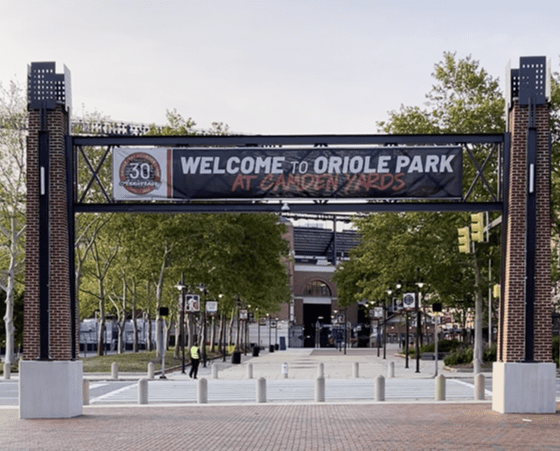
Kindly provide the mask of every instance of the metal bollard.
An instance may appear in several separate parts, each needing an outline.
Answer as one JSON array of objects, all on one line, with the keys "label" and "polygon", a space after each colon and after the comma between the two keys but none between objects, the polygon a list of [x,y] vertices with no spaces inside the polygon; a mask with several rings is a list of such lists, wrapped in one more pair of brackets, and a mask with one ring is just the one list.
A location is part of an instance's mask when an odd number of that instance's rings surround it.
[{"label": "metal bollard", "polygon": [[218,373],[219,367],[215,362],[212,366],[212,378],[214,379],[218,379]]},{"label": "metal bollard", "polygon": [[84,405],[89,405],[90,399],[89,384],[89,380],[85,379],[83,379],[82,384],[83,404]]},{"label": "metal bollard", "polygon": [[385,378],[381,375],[380,375],[375,378],[374,386],[375,392],[375,400],[378,401],[385,401]]},{"label": "metal bollard", "polygon": [[200,378],[199,380],[198,378],[197,391],[197,403],[200,404],[204,404],[208,402],[208,391],[207,380],[204,378]]},{"label": "metal bollard", "polygon": [[147,375],[148,379],[153,380],[155,377],[154,363],[153,362],[149,362],[148,365]]},{"label": "metal bollard", "polygon": [[4,379],[9,380],[11,377],[11,366],[9,363],[5,362],[3,366],[3,369]]},{"label": "metal bollard", "polygon": [[287,363],[283,363],[281,369],[281,373],[283,377],[284,378],[288,378],[288,365]]},{"label": "metal bollard", "polygon": [[395,376],[395,363],[391,361],[388,365],[388,377],[390,378],[394,378]]},{"label": "metal bollard", "polygon": [[317,377],[319,378],[323,378],[324,376],[324,365],[322,362],[318,364],[317,371]]},{"label": "metal bollard", "polygon": [[353,365],[353,370],[352,372],[353,378],[359,378],[359,362],[354,362]]},{"label": "metal bollard", "polygon": [[263,377],[261,377],[257,379],[256,386],[256,402],[259,403],[265,403],[266,401],[266,379]]},{"label": "metal bollard", "polygon": [[477,400],[484,400],[485,398],[485,378],[483,374],[479,373],[475,375],[474,382],[474,399]]},{"label": "metal bollard", "polygon": [[246,367],[246,375],[247,379],[253,379],[253,365],[252,363],[248,363]]},{"label": "metal bollard", "polygon": [[111,379],[114,380],[118,380],[118,364],[115,362],[113,362],[111,366]]},{"label": "metal bollard", "polygon": [[315,381],[315,392],[314,394],[315,402],[325,402],[325,378],[323,377],[318,377]]},{"label": "metal bollard", "polygon": [[148,379],[146,378],[141,378],[138,382],[138,404],[148,404]]},{"label": "metal bollard", "polygon": [[444,401],[446,397],[446,380],[444,375],[441,374],[435,377],[435,400],[438,401]]}]

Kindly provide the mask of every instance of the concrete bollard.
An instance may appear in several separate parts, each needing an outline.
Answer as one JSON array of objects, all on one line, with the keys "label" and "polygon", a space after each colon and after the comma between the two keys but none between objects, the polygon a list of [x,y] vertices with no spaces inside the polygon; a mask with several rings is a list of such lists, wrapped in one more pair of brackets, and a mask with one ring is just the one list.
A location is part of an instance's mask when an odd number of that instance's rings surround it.
[{"label": "concrete bollard", "polygon": [[266,401],[266,379],[263,377],[261,377],[257,379],[256,386],[256,402],[259,403],[265,403]]},{"label": "concrete bollard", "polygon": [[90,401],[89,381],[90,380],[84,379],[83,378],[82,384],[83,404],[84,405],[89,405]]},{"label": "concrete bollard", "polygon": [[359,362],[354,362],[353,364],[353,368],[352,372],[353,378],[359,378]]},{"label": "concrete bollard", "polygon": [[248,363],[246,367],[246,375],[247,379],[253,379],[253,365],[252,363]]},{"label": "concrete bollard", "polygon": [[218,373],[219,367],[215,362],[212,366],[212,378],[214,379],[218,379]]},{"label": "concrete bollard", "polygon": [[317,377],[320,378],[324,378],[324,365],[322,362],[318,364],[317,371]]},{"label": "concrete bollard", "polygon": [[438,401],[444,401],[446,397],[446,380],[444,375],[441,374],[435,377],[435,400]]},{"label": "concrete bollard", "polygon": [[484,400],[485,398],[485,378],[483,374],[479,373],[475,375],[474,382],[474,399],[477,400]]},{"label": "concrete bollard", "polygon": [[141,378],[138,382],[138,404],[148,404],[148,379],[146,378]]},{"label": "concrete bollard", "polygon": [[325,378],[323,377],[318,377],[315,381],[315,389],[314,396],[315,402],[325,402]]},{"label": "concrete bollard", "polygon": [[154,363],[153,362],[149,362],[148,365],[147,375],[148,379],[153,380],[155,377]]},{"label": "concrete bollard", "polygon": [[111,366],[111,379],[114,380],[118,380],[119,376],[118,375],[118,364],[115,362],[113,362]]},{"label": "concrete bollard", "polygon": [[375,378],[374,387],[375,392],[374,393],[376,402],[377,401],[385,401],[385,378],[381,375],[380,375]]},{"label": "concrete bollard", "polygon": [[391,361],[388,365],[388,378],[394,378],[395,376],[395,363]]},{"label": "concrete bollard", "polygon": [[283,363],[281,369],[281,373],[283,378],[288,378],[288,365],[287,363]]},{"label": "concrete bollard", "polygon": [[208,401],[208,391],[207,380],[204,378],[200,378],[199,380],[198,378],[197,391],[197,403],[200,404],[206,404]]},{"label": "concrete bollard", "polygon": [[5,362],[3,366],[3,376],[5,380],[9,380],[11,377],[11,366],[9,363]]}]

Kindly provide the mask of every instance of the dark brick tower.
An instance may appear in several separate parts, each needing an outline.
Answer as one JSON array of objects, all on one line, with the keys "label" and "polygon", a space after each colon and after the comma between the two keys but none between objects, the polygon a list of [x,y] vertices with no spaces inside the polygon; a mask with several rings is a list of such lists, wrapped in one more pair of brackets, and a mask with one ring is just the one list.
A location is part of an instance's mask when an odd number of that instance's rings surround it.
[{"label": "dark brick tower", "polygon": [[63,74],[55,74],[55,63],[33,63],[29,68],[28,91],[29,129],[27,148],[27,210],[25,296],[24,305],[24,352],[20,367],[20,416],[24,418],[57,417],[67,417],[81,414],[81,362],[74,361],[75,353],[75,319],[71,289],[71,280],[69,260],[69,212],[67,206],[67,182],[65,139],[68,134],[70,107],[70,79],[68,70]]},{"label": "dark brick tower", "polygon": [[511,135],[511,147],[509,157],[509,171],[506,187],[506,199],[503,228],[505,235],[503,286],[500,308],[497,363],[494,367],[493,384],[493,409],[503,412],[555,412],[555,395],[554,388],[555,366],[552,362],[551,343],[551,281],[550,261],[551,253],[549,112],[547,90],[550,85],[545,57],[521,58],[520,69],[511,70],[511,83],[508,92],[508,131]]}]

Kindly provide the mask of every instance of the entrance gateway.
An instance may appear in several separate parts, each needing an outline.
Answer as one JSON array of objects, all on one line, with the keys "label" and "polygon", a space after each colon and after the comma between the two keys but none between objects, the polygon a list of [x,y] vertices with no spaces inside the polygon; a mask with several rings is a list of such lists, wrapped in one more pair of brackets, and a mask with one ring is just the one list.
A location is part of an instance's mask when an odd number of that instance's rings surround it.
[{"label": "entrance gateway", "polygon": [[[508,132],[504,134],[458,135],[323,135],[277,136],[72,136],[69,131],[70,73],[55,74],[55,63],[32,63],[29,71],[28,104],[29,111],[26,266],[24,353],[20,366],[20,418],[67,418],[82,414],[82,367],[77,358],[77,323],[74,287],[74,215],[79,212],[286,212],[319,214],[341,212],[418,211],[497,211],[502,213],[502,260],[497,362],[493,374],[493,409],[501,412],[538,413],[555,411],[555,366],[551,359],[550,214],[550,149],[548,128],[550,81],[544,57],[521,58],[520,69],[509,70],[507,93]],[[113,161],[113,186],[105,186],[98,173]],[[88,157],[88,147],[97,147],[103,156],[95,167]],[[86,184],[78,183],[78,171],[85,167],[89,172]]]}]

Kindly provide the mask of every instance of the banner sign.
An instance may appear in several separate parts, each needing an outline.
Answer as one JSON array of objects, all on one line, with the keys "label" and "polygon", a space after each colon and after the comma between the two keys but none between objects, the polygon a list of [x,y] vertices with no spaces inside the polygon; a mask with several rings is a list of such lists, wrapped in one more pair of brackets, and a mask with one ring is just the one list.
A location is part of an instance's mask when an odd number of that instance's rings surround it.
[{"label": "banner sign", "polygon": [[116,148],[113,152],[113,193],[115,200],[208,200],[231,199],[306,198],[462,198],[462,147],[375,147],[364,149],[320,147],[307,149],[229,148],[154,148],[150,149]]}]

